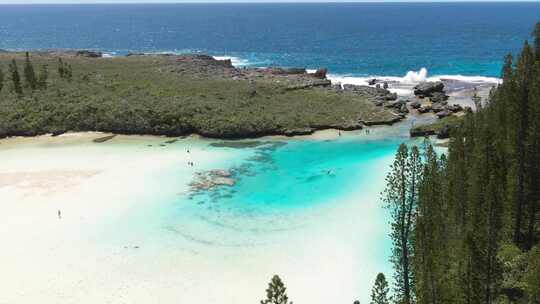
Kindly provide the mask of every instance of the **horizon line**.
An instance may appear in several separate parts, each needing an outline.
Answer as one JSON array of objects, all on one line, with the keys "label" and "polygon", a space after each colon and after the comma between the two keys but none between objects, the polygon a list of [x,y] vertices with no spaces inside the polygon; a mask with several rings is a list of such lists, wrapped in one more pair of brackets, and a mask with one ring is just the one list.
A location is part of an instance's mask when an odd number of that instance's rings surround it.
[{"label": "horizon line", "polygon": [[39,1],[23,3],[15,2],[4,2],[0,1],[0,5],[94,5],[98,4],[102,5],[113,4],[123,4],[127,5],[132,4],[336,4],[343,3],[352,4],[356,3],[361,4],[381,4],[434,3],[482,3],[486,4],[491,3],[511,3],[515,4],[520,3],[540,3],[538,0],[519,0],[515,1],[511,0],[435,0],[406,0],[402,1],[398,0],[387,1],[383,0],[372,0],[360,1],[356,0],[318,1],[309,0],[305,1],[297,0],[290,1],[286,0],[269,0],[255,1],[251,0],[243,1],[227,1],[213,0],[191,1],[174,0],[170,1],[166,0],[155,0],[157,1],[147,0],[140,1],[132,0],[125,1],[121,0],[114,0],[112,1],[106,0],[86,2],[78,2],[75,0],[70,0],[63,2],[57,1],[43,2]]}]

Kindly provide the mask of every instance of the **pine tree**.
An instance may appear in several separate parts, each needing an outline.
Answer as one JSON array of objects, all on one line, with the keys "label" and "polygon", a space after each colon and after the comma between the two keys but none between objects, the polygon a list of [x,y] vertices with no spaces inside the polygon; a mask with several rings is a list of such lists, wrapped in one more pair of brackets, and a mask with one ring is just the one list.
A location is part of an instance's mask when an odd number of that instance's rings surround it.
[{"label": "pine tree", "polygon": [[22,95],[23,93],[20,76],[17,65],[17,64],[14,58],[9,66],[9,70],[10,72],[14,90],[17,95]]},{"label": "pine tree", "polygon": [[266,300],[261,300],[261,304],[293,304],[288,299],[286,292],[286,288],[281,280],[278,275],[274,275],[266,291]]},{"label": "pine tree", "polygon": [[48,74],[48,70],[47,65],[42,65],[41,68],[38,78],[37,83],[39,88],[42,89],[46,89],[47,87]]},{"label": "pine tree", "polygon": [[533,52],[527,41],[525,43],[522,52],[518,60],[515,73],[517,101],[512,110],[515,127],[512,136],[515,149],[515,166],[514,170],[515,174],[514,189],[513,197],[515,214],[514,213],[513,237],[514,243],[519,246],[522,246],[522,234],[525,203],[527,197],[526,178],[526,139],[529,126],[529,95],[530,85],[532,78]]},{"label": "pine tree", "polygon": [[24,75],[27,88],[28,87],[34,90],[37,88],[37,81],[35,72],[32,64],[30,60],[30,57],[28,52],[25,53],[25,54]]},{"label": "pine tree", "polygon": [[527,293],[529,298],[529,302],[527,303],[534,304],[540,304],[540,246],[530,251],[528,265],[525,278],[527,287],[526,288]]},{"label": "pine tree", "polygon": [[391,236],[393,243],[393,253],[391,258],[395,271],[395,283],[396,295],[398,302],[408,304],[413,302],[414,298],[413,274],[412,270],[411,261],[414,255],[412,243],[413,229],[418,201],[418,188],[421,178],[421,168],[422,166],[419,151],[417,147],[412,147],[410,154],[405,144],[401,144],[397,152],[394,162],[391,166],[391,171],[387,176],[386,181],[387,185],[382,198],[387,207],[390,211],[392,218],[392,229]]},{"label": "pine tree", "polygon": [[[506,56],[502,72],[503,81],[496,89],[491,91],[486,104],[475,113],[467,113],[462,123],[451,131],[447,161],[441,158],[437,170],[430,152],[426,153],[424,170],[421,180],[414,234],[413,274],[416,300],[418,304],[428,303],[485,304],[514,302],[539,304],[540,287],[540,256],[537,251],[540,235],[540,121],[537,116],[540,110],[540,22],[534,30],[535,40],[533,48],[526,42],[516,61],[510,55]],[[509,261],[505,249],[509,246],[520,247]]]},{"label": "pine tree", "polygon": [[371,301],[370,304],[389,304],[388,293],[388,283],[383,273],[379,273],[376,278],[374,285],[372,289],[371,297]]},{"label": "pine tree", "polygon": [[4,83],[4,73],[2,67],[0,67],[0,92],[2,91]]},{"label": "pine tree", "polygon": [[540,22],[537,22],[533,31],[532,35],[534,38],[534,50],[536,55],[539,56],[540,54]]},{"label": "pine tree", "polygon": [[451,231],[448,227],[452,225],[449,221],[447,212],[448,208],[444,193],[446,189],[444,183],[446,175],[446,159],[443,155],[439,160],[432,146],[428,142],[425,146],[424,166],[419,191],[418,213],[414,231],[414,249],[415,253],[413,261],[417,303],[432,303],[440,299],[448,299],[453,298],[447,293],[448,287],[448,255],[445,248],[450,240],[449,235]]},{"label": "pine tree", "polygon": [[65,75],[65,65],[62,59],[63,58],[58,58],[57,70],[58,72],[59,77],[63,79]]},{"label": "pine tree", "polygon": [[61,78],[70,81],[72,80],[73,73],[72,72],[72,66],[69,64],[63,61],[62,58],[59,58],[58,61],[58,68],[57,66],[59,77]]},{"label": "pine tree", "polygon": [[65,78],[69,81],[71,81],[73,76],[72,71],[72,66],[70,64],[66,64],[65,71]]}]

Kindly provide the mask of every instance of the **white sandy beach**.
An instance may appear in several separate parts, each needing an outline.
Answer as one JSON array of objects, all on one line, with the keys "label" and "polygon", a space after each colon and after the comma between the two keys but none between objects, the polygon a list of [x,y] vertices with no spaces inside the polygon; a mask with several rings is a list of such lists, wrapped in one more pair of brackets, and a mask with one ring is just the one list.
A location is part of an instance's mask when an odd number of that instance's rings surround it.
[{"label": "white sandy beach", "polygon": [[[348,303],[356,299],[366,302],[375,273],[386,269],[384,253],[369,244],[380,243],[386,232],[375,190],[350,196],[350,202],[340,202],[339,207],[308,210],[299,217],[272,218],[277,227],[299,226],[286,232],[264,233],[250,243],[246,243],[243,235],[229,236],[227,230],[221,231],[206,227],[199,221],[190,222],[190,214],[178,214],[175,222],[171,222],[171,215],[160,213],[162,202],[185,192],[195,170],[218,168],[237,154],[210,149],[199,141],[190,139],[173,147],[160,145],[167,139],[155,137],[118,136],[109,142],[97,144],[90,141],[103,134],[84,133],[57,137],[17,138],[0,141],[0,186],[1,208],[0,216],[2,248],[0,252],[1,286],[0,303],[205,303],[259,303],[269,280],[275,272],[283,278],[295,303]],[[187,161],[194,161],[196,169],[187,166]]]}]

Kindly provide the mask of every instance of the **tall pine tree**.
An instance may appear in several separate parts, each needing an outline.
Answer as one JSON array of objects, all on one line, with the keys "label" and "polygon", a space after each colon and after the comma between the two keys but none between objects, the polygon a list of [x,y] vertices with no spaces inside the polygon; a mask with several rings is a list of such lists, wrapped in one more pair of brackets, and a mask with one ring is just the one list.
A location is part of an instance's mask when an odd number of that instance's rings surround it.
[{"label": "tall pine tree", "polygon": [[37,80],[35,72],[28,52],[25,53],[24,75],[26,86],[33,90],[37,89]]},{"label": "tall pine tree", "polygon": [[290,302],[286,293],[286,288],[284,284],[278,275],[274,275],[266,291],[266,299],[259,302],[262,304],[293,304]]},{"label": "tall pine tree", "polygon": [[371,297],[371,301],[370,304],[389,304],[388,291],[389,293],[388,283],[383,273],[379,273],[376,278],[374,285],[372,289]]},{"label": "tall pine tree", "polygon": [[408,304],[414,302],[414,281],[411,263],[414,255],[414,251],[412,241],[413,236],[412,232],[415,222],[422,163],[419,151],[417,147],[412,147],[410,154],[408,147],[402,143],[398,149],[394,163],[391,166],[391,170],[386,179],[387,185],[382,198],[387,207],[390,211],[392,218],[392,229],[391,236],[393,243],[393,253],[391,258],[395,271],[395,292],[398,302]]},{"label": "tall pine tree", "polygon": [[14,58],[9,66],[9,70],[11,77],[12,82],[13,84],[13,88],[16,94],[18,95],[22,95],[23,93],[20,76],[17,65],[17,64]]}]

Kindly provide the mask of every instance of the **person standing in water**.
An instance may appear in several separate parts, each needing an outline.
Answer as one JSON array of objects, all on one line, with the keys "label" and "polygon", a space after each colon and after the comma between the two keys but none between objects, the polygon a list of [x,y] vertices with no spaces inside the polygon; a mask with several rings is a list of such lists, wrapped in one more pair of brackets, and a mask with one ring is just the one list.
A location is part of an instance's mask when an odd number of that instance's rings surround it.
[{"label": "person standing in water", "polygon": [[61,219],[62,215],[61,217],[61,212],[59,208],[57,211],[58,218]]}]

